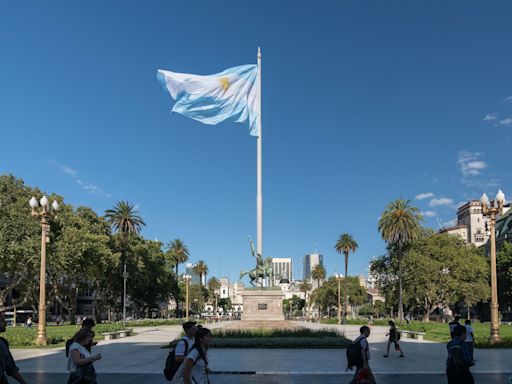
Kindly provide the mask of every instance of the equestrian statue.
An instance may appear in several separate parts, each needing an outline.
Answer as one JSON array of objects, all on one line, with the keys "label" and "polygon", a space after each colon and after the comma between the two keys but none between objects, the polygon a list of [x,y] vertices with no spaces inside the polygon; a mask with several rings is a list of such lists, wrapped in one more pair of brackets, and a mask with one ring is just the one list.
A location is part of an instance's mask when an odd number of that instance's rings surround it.
[{"label": "equestrian statue", "polygon": [[273,274],[272,265],[272,258],[268,256],[265,260],[261,254],[255,252],[254,245],[252,240],[249,236],[250,247],[252,256],[256,258],[256,266],[254,269],[247,271],[240,271],[240,279],[242,279],[245,275],[249,275],[251,285],[254,287],[264,287],[264,282],[267,277],[271,279]]}]

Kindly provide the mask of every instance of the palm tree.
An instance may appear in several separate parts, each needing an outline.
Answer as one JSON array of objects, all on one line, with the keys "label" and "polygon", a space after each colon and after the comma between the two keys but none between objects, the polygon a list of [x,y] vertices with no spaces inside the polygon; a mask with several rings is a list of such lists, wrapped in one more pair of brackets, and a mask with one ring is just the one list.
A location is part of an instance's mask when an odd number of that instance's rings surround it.
[{"label": "palm tree", "polygon": [[340,235],[335,245],[335,249],[339,254],[343,253],[345,257],[345,280],[344,295],[343,318],[343,324],[346,324],[346,320],[348,304],[348,261],[350,252],[354,253],[358,247],[357,243],[349,233],[345,233]]},{"label": "palm tree", "polygon": [[203,276],[206,276],[208,272],[208,268],[206,264],[202,259],[195,264],[193,268],[193,272],[200,276],[200,286],[202,287],[203,280]]},{"label": "palm tree", "polygon": [[[174,262],[176,279],[178,279],[179,274],[178,271],[179,264],[184,263],[189,259],[190,254],[188,248],[182,240],[178,239],[175,239],[168,243],[167,248],[167,253],[173,262]],[[180,302],[178,300],[181,291],[178,284],[177,290],[178,288],[178,295],[176,295],[176,314],[178,314],[179,306]]]},{"label": "palm tree", "polygon": [[217,312],[218,303],[217,298],[217,291],[221,286],[221,285],[218,279],[214,277],[213,277],[208,280],[208,289],[212,297],[213,296],[215,299],[215,312]]},{"label": "palm tree", "polygon": [[172,240],[167,246],[167,252],[171,258],[175,263],[175,272],[176,278],[178,275],[178,268],[179,264],[185,263],[189,258],[190,254],[188,248],[181,239],[177,239]]},{"label": "palm tree", "polygon": [[312,290],[312,284],[307,281],[303,281],[299,286],[299,290],[302,292],[304,292],[304,308],[308,309],[307,308],[307,292]]},{"label": "palm tree", "polygon": [[[122,267],[121,276],[125,277],[123,275],[126,264],[126,253],[128,242],[128,237],[131,235],[137,235],[145,224],[144,220],[138,215],[135,206],[126,201],[118,201],[113,209],[109,209],[105,211],[105,217],[112,227],[114,231],[121,234],[121,269]],[[122,299],[121,301],[124,309],[124,295],[122,295]]]},{"label": "palm tree", "polygon": [[403,254],[404,247],[413,240],[420,236],[422,228],[420,223],[423,219],[420,210],[416,207],[410,205],[411,201],[400,198],[388,204],[378,222],[378,230],[382,236],[383,240],[387,242],[389,246],[393,247],[397,250],[398,280],[399,285],[398,290],[399,295],[398,310],[398,314],[399,320],[403,320],[402,286],[401,265],[401,261]]},{"label": "palm tree", "polygon": [[[320,281],[325,279],[326,275],[326,271],[322,264],[318,264],[312,269],[311,273],[311,277],[312,279],[317,280],[317,289],[321,288],[320,287]],[[318,314],[318,320],[320,323],[320,306],[317,308],[319,309]]]},{"label": "palm tree", "polygon": [[200,313],[202,313],[203,307],[202,301],[203,299],[203,289],[202,291],[203,283],[203,275],[205,278],[208,272],[208,268],[206,264],[202,259],[195,264],[193,268],[193,272],[200,276],[200,285],[199,289],[200,293],[200,301],[201,299],[200,306]]}]

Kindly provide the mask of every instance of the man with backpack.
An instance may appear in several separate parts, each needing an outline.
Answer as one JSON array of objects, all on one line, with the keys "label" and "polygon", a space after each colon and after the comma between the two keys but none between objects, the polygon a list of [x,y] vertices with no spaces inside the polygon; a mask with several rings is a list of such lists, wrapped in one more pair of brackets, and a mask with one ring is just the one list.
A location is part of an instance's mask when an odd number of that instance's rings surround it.
[{"label": "man with backpack", "polygon": [[367,325],[360,328],[360,335],[347,349],[347,370],[356,367],[356,371],[350,384],[366,383],[375,384],[376,382],[369,366],[370,352],[367,339],[370,334],[370,329]]},{"label": "man with backpack", "polygon": [[447,345],[448,356],[446,364],[446,373],[449,384],[474,384],[474,379],[469,369],[473,364],[468,347],[465,342],[466,334],[466,327],[459,325],[453,329],[453,338]]},{"label": "man with backpack", "polygon": [[197,329],[196,322],[189,321],[183,324],[183,329],[186,335],[181,339],[179,340],[176,346],[169,354],[166,360],[164,371],[164,375],[168,381],[171,381],[174,375],[184,360],[194,344],[195,340],[195,336]]}]

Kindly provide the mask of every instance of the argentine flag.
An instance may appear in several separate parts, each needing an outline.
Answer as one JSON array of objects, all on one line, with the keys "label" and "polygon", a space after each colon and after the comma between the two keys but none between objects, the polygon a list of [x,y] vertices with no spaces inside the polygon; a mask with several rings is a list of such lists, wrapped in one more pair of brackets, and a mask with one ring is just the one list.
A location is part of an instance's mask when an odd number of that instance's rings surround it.
[{"label": "argentine flag", "polygon": [[210,125],[214,125],[224,121],[244,122],[248,120],[251,136],[259,136],[258,119],[260,108],[258,78],[258,65],[243,65],[227,69],[217,74],[209,75],[199,75],[179,73],[163,70],[157,70],[157,78],[163,88],[168,90],[175,102],[172,111]]}]

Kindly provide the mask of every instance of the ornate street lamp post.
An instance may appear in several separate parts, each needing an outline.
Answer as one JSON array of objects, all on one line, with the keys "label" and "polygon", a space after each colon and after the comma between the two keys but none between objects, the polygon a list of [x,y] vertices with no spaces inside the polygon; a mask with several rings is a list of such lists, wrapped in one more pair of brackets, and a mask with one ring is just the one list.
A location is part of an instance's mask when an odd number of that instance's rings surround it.
[{"label": "ornate street lamp post", "polygon": [[50,232],[49,217],[54,216],[60,207],[55,199],[51,205],[51,207],[46,196],[43,196],[39,202],[33,197],[30,199],[29,204],[32,210],[31,215],[39,218],[42,230],[41,233],[41,254],[40,277],[40,292],[39,301],[38,324],[38,332],[35,344],[44,346],[47,345],[46,326],[46,243],[50,243],[49,232]]},{"label": "ornate street lamp post", "polygon": [[341,324],[341,283],[342,275],[341,275],[336,272],[335,275],[338,285],[338,297],[337,295],[338,303],[337,310],[338,320],[338,324]]},{"label": "ornate street lamp post", "polygon": [[191,275],[184,275],[183,278],[185,282],[186,286],[186,316],[185,321],[188,322],[189,320],[189,288],[190,282],[192,278]]},{"label": "ornate street lamp post", "polygon": [[491,269],[491,333],[490,340],[491,344],[499,343],[501,340],[499,333],[499,315],[498,308],[497,285],[496,256],[496,241],[495,232],[496,216],[502,212],[505,199],[505,195],[500,189],[496,196],[496,204],[494,200],[492,200],[489,205],[489,199],[485,193],[482,196],[480,200],[482,208],[482,214],[488,217],[488,221],[490,233],[490,247]]}]

